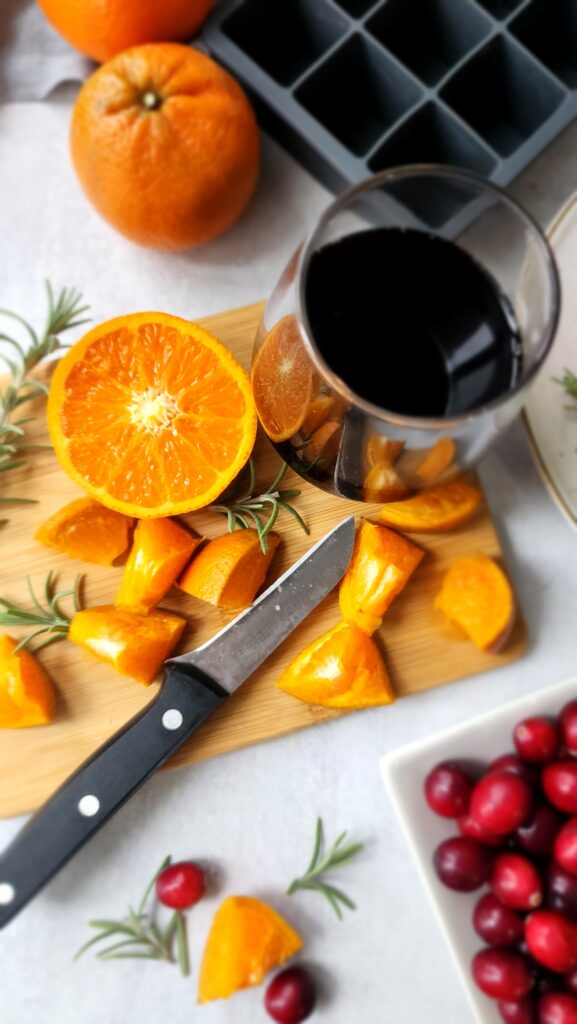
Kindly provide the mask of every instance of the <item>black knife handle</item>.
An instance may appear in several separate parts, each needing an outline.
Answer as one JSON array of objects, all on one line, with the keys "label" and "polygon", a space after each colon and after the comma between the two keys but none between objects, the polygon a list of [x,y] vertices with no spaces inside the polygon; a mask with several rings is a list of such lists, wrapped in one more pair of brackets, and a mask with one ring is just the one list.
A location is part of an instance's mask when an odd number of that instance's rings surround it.
[{"label": "black knife handle", "polygon": [[161,690],[155,700],[103,745],[58,789],[54,795],[27,823],[0,857],[0,927],[5,926],[123,804],[180,746],[229,695],[217,684],[186,666],[170,665]]}]

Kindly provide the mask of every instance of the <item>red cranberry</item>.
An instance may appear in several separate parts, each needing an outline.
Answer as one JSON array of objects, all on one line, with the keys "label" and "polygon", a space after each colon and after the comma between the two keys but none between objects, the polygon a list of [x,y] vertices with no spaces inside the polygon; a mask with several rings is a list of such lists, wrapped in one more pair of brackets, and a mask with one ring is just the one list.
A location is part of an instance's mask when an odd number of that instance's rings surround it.
[{"label": "red cranberry", "polygon": [[547,856],[552,853],[556,836],[562,825],[564,820],[560,813],[546,803],[542,802],[536,804],[529,818],[515,832],[516,845],[520,847],[524,852],[537,856]]},{"label": "red cranberry", "polygon": [[539,780],[539,776],[537,768],[522,760],[517,754],[510,753],[502,755],[490,763],[487,773],[491,773],[497,771],[505,771],[518,776],[526,781],[530,788],[535,787]]},{"label": "red cranberry", "polygon": [[535,1003],[531,996],[527,996],[517,1002],[499,1002],[498,1007],[502,1020],[507,1024],[537,1024],[537,1011]]},{"label": "red cranberry", "polygon": [[489,832],[480,826],[476,820],[472,818],[469,813],[460,817],[457,821],[457,825],[461,834],[470,838],[474,839],[485,846],[492,847],[498,847],[503,845],[504,840],[502,836],[497,836]]},{"label": "red cranberry", "polygon": [[492,949],[484,949],[476,954],[472,963],[472,973],[476,984],[485,994],[491,998],[507,1002],[519,1001],[528,994],[532,986],[532,978],[526,961],[521,955],[508,951]]},{"label": "red cranberry", "polygon": [[546,718],[538,717],[530,717],[516,725],[513,734],[513,739],[517,752],[523,760],[539,764],[545,764],[555,759],[558,753],[560,744],[559,736],[556,726]]},{"label": "red cranberry", "polygon": [[577,967],[577,926],[558,912],[547,910],[540,910],[530,915],[527,919],[525,925],[525,938],[531,954],[537,961],[553,971],[561,973],[568,973]]},{"label": "red cranberry", "polygon": [[555,861],[551,860],[548,867],[547,878],[547,905],[550,909],[559,911],[567,917],[577,920],[577,877],[569,873]]},{"label": "red cranberry", "polygon": [[544,768],[542,776],[542,786],[548,800],[558,809],[568,814],[577,814],[577,762],[566,759],[549,764]]},{"label": "red cranberry", "polygon": [[206,885],[205,873],[200,867],[191,862],[181,862],[170,865],[160,872],[156,880],[156,894],[159,902],[168,907],[180,910],[190,908],[200,900],[204,894]]},{"label": "red cranberry", "polygon": [[543,996],[539,1001],[538,1008],[538,1020],[539,1024],[577,1024],[577,998],[573,995],[568,993],[554,992]]},{"label": "red cranberry", "polygon": [[281,1024],[298,1024],[308,1018],[314,1009],[316,1001],[316,992],[314,983],[309,973],[303,967],[291,967],[276,975],[266,989],[264,999],[265,1008],[270,1017]]},{"label": "red cranberry", "polygon": [[574,700],[563,707],[559,715],[559,720],[562,742],[571,754],[577,753],[577,700]]},{"label": "red cranberry", "polygon": [[577,817],[573,817],[563,825],[556,838],[554,848],[554,856],[557,862],[567,871],[571,874],[577,875]]},{"label": "red cranberry", "polygon": [[504,948],[517,945],[522,939],[524,934],[524,924],[520,915],[510,907],[504,905],[491,893],[487,893],[477,902],[473,915],[473,925],[478,935],[489,945],[496,947]]},{"label": "red cranberry", "polygon": [[483,777],[476,785],[471,796],[470,813],[481,827],[497,835],[504,835],[517,829],[528,817],[531,807],[531,790],[523,779],[509,772],[500,771],[491,773]]},{"label": "red cranberry", "polygon": [[491,863],[491,856],[488,850],[473,840],[465,837],[453,837],[439,844],[434,854],[434,865],[441,881],[449,888],[463,892],[469,892],[478,888],[488,879]]},{"label": "red cranberry", "polygon": [[462,769],[453,762],[445,762],[436,766],[428,775],[425,781],[425,794],[428,805],[437,815],[447,818],[456,818],[466,813],[468,809],[472,786],[470,780]]},{"label": "red cranberry", "polygon": [[515,853],[504,852],[498,855],[493,864],[490,881],[490,888],[495,897],[507,906],[520,910],[531,910],[539,906],[543,900],[543,888],[540,876],[534,865],[525,857]]}]

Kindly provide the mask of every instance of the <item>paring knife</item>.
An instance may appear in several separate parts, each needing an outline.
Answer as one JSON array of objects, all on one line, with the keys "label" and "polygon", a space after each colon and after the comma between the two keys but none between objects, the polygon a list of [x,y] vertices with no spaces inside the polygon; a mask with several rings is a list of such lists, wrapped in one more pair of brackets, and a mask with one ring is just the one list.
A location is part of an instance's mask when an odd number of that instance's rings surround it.
[{"label": "paring knife", "polygon": [[355,529],[353,517],[349,517],[314,546],[252,605],[203,646],[187,654],[170,659],[165,664],[164,682],[157,697],[104,745],[59,788],[53,797],[34,815],[0,857],[0,927],[5,926],[121,806],[248,677],[330,591],[344,575],[352,553]]}]

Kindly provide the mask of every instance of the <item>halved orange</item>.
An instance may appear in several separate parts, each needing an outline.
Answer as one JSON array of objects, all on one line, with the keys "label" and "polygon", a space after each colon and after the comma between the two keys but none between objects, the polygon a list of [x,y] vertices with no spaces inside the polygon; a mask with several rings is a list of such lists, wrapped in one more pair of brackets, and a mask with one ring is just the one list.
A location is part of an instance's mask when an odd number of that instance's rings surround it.
[{"label": "halved orange", "polygon": [[305,419],[312,395],[313,379],[313,369],[303,344],[295,317],[290,314],[281,319],[267,335],[253,362],[251,379],[258,415],[264,429],[272,441],[279,442],[287,440],[300,429]]},{"label": "halved orange", "polygon": [[49,429],[56,454],[65,470],[93,497],[109,508],[140,518],[178,515],[210,504],[230,484],[249,458],[255,440],[257,417],[248,377],[225,346],[198,325],[164,313],[137,313],[113,319],[92,329],[71,348],[59,363],[52,378],[48,406]]}]

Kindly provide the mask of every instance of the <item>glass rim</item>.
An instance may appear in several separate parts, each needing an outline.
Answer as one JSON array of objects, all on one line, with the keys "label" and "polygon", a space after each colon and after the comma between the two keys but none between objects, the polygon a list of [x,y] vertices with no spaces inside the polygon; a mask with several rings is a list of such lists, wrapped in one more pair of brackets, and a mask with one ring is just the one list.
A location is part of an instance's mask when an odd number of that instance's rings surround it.
[{"label": "glass rim", "polygon": [[[471,171],[446,165],[422,163],[396,166],[375,174],[348,188],[328,205],[303,241],[298,256],[295,278],[296,318],[301,338],[312,361],[323,377],[338,394],[367,415],[391,424],[409,428],[436,429],[457,428],[507,404],[527,388],[541,367],[550,350],[559,323],[561,294],[560,278],[552,247],[543,229],[525,207],[503,188]],[[389,410],[361,397],[339,376],[329,366],[317,348],[306,312],[305,286],[310,260],[320,234],[334,217],[361,195],[385,183],[411,177],[434,177],[465,181],[488,193],[492,193],[512,209],[531,231],[539,246],[548,275],[551,292],[551,306],[537,355],[526,377],[501,395],[463,414],[444,417],[406,415]]]}]

